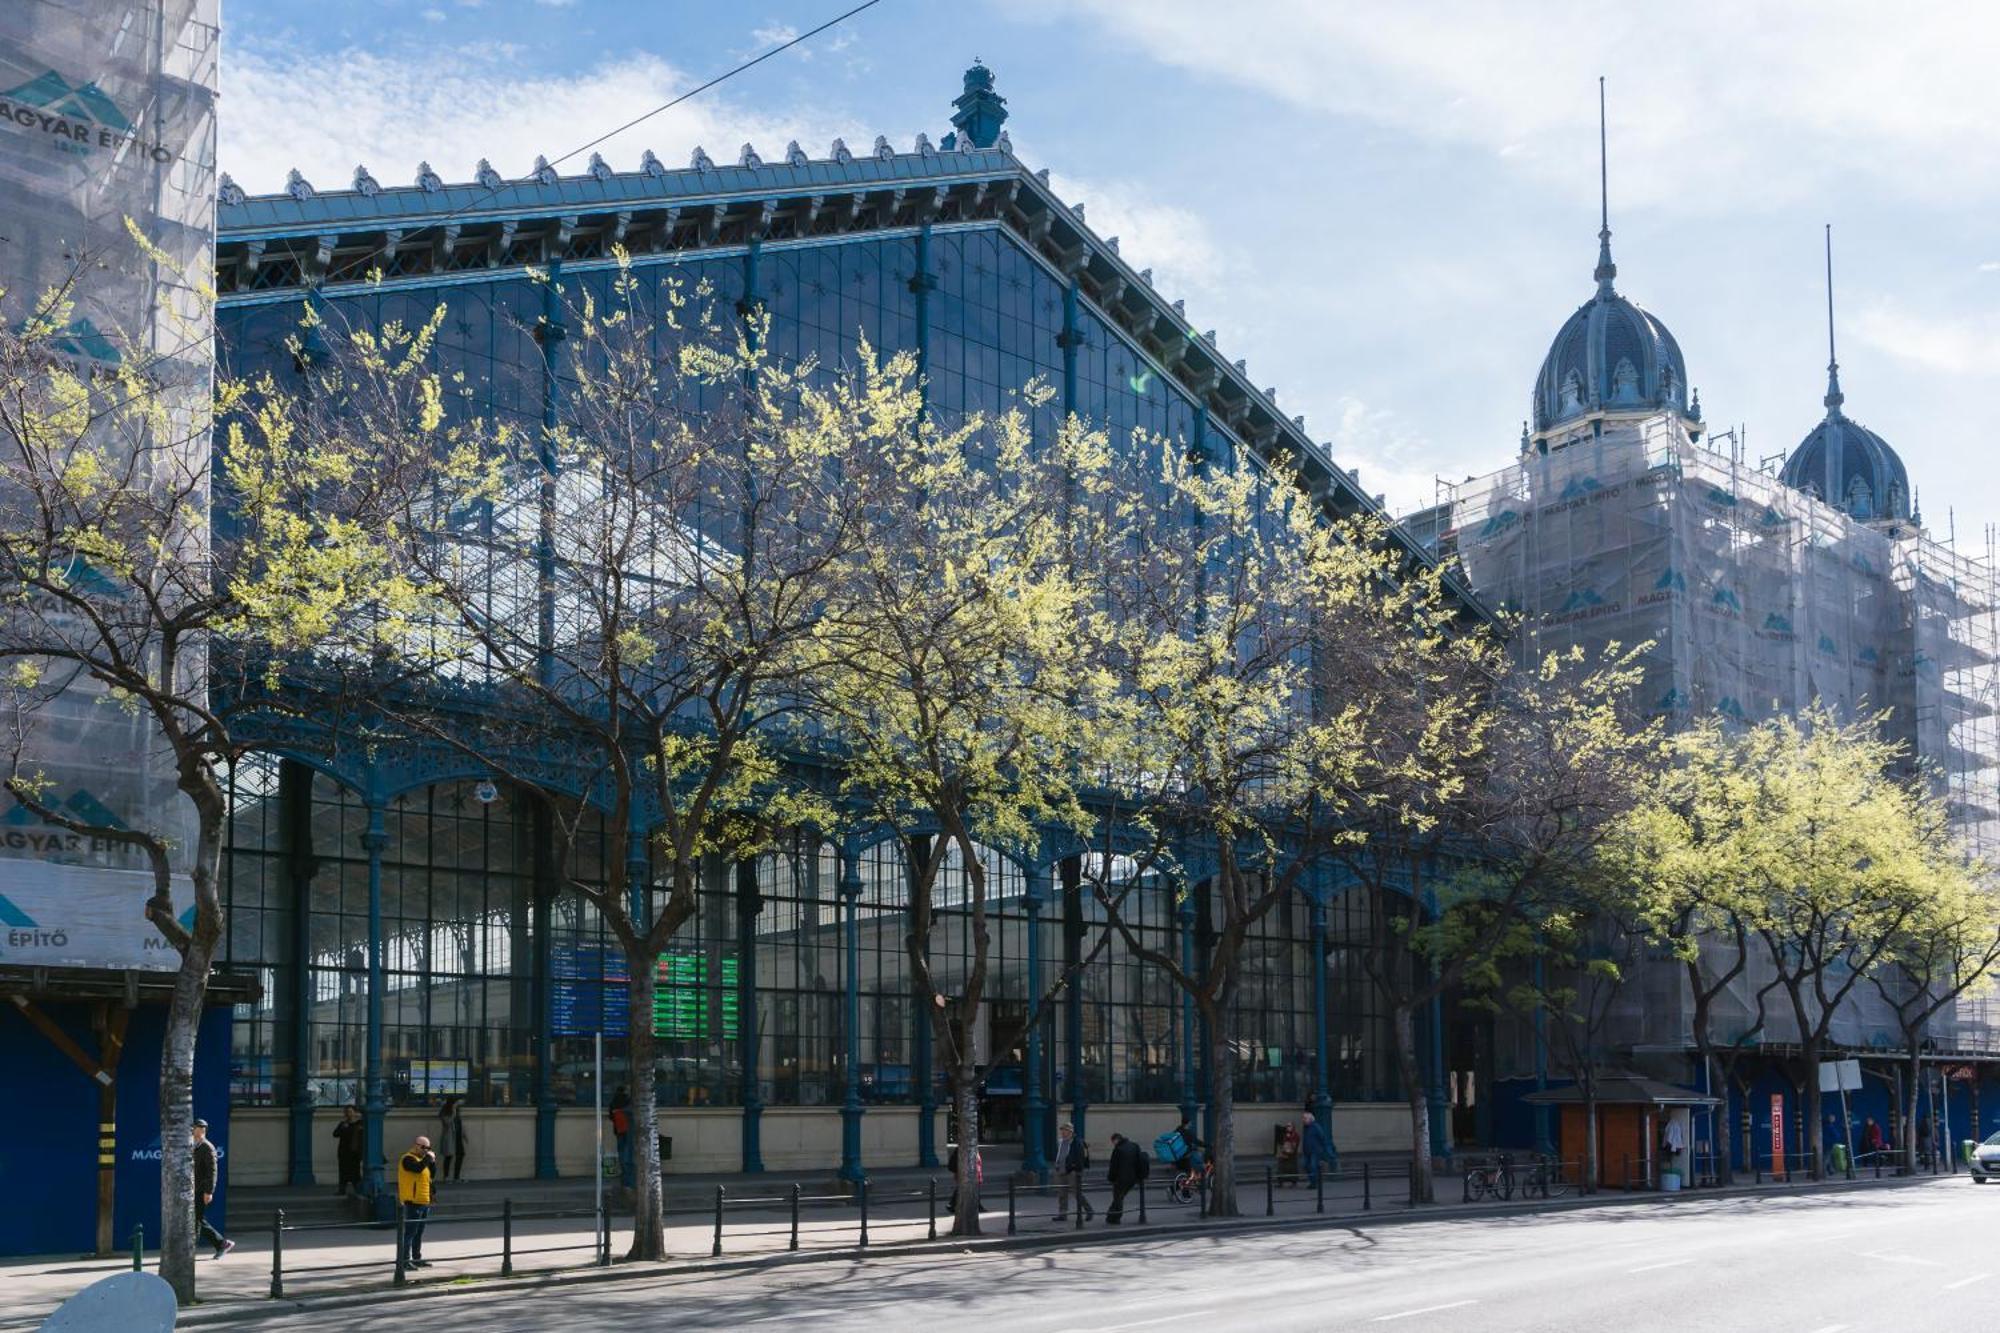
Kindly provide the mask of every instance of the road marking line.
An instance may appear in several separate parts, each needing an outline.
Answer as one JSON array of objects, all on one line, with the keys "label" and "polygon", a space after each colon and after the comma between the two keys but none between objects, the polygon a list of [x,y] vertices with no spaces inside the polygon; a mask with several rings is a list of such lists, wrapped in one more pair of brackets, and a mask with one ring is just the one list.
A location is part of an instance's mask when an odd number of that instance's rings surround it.
[{"label": "road marking line", "polygon": [[1879,1252],[1863,1252],[1862,1256],[1888,1262],[1920,1265],[1925,1266],[1947,1266],[1941,1261],[1926,1259],[1911,1255]]},{"label": "road marking line", "polygon": [[1106,1326],[1094,1326],[1070,1330],[1063,1330],[1062,1333],[1121,1333],[1125,1330],[1138,1329],[1193,1318],[1214,1315],[1215,1311],[1201,1310],[1199,1311],[1184,1311],[1179,1313],[1151,1319]]},{"label": "road marking line", "polygon": [[1986,1280],[1992,1274],[1979,1274],[1944,1285],[1943,1289],[1948,1291],[1962,1288]]},{"label": "road marking line", "polygon": [[1833,1325],[1828,1325],[1813,1331],[1813,1333],[1843,1333],[1849,1326],[1845,1324],[1835,1324]]},{"label": "road marking line", "polygon": [[1385,1322],[1477,1304],[1477,1299],[1467,1299],[1454,1302],[1378,1316],[1372,1322]]},{"label": "road marking line", "polygon": [[1639,1274],[1682,1266],[1693,1263],[1693,1258],[1685,1258],[1677,1260],[1664,1262],[1628,1269],[1628,1274]]}]

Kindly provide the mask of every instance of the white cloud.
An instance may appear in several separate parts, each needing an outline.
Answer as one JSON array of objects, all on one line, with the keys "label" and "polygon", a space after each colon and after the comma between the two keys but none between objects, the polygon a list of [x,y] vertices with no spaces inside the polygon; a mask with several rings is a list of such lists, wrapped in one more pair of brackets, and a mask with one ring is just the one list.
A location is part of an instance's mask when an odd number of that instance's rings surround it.
[{"label": "white cloud", "polygon": [[433,23],[442,23],[447,16],[440,10],[431,7],[422,11],[421,16],[425,21]]},{"label": "white cloud", "polygon": [[1814,6],[1750,6],[1706,0],[1675,8],[1610,8],[1571,0],[1495,5],[1488,0],[1441,0],[1403,5],[1328,4],[1321,0],[1083,0],[1108,35],[1188,73],[1254,88],[1305,109],[1495,153],[1564,189],[1596,194],[1594,75],[1609,73],[1614,213],[1621,207],[1666,207],[1720,212],[1832,195],[1829,187],[1871,178],[1920,198],[1962,201],[2000,194],[2000,81],[1991,77],[1991,53],[2000,43],[2000,6],[1885,6],[1877,0],[1830,0]]},{"label": "white cloud", "polygon": [[[358,160],[387,185],[413,181],[418,160],[429,160],[447,181],[470,180],[475,162],[488,157],[505,176],[525,176],[538,152],[554,160],[612,127],[655,109],[694,80],[654,55],[635,56],[570,77],[518,77],[505,45],[462,46],[416,62],[352,50],[316,57],[249,47],[235,50],[222,87],[219,164],[250,192],[278,190],[292,166],[326,189],[345,182]],[[644,149],[652,146],[669,165],[684,164],[699,143],[718,160],[733,161],[746,140],[772,158],[794,137],[820,155],[836,133],[866,144],[873,137],[831,110],[803,106],[741,105],[709,93],[620,133],[596,148],[618,169],[634,170]],[[583,157],[559,165],[567,173],[582,173]]]},{"label": "white cloud", "polygon": [[566,9],[576,7],[581,0],[534,0],[537,5],[545,8],[558,9]]},{"label": "white cloud", "polygon": [[1881,303],[1866,309],[1854,323],[1854,333],[1859,340],[1896,358],[1924,368],[1956,375],[2000,376],[2000,318],[1990,314],[1961,317],[1916,314],[1892,304]]}]

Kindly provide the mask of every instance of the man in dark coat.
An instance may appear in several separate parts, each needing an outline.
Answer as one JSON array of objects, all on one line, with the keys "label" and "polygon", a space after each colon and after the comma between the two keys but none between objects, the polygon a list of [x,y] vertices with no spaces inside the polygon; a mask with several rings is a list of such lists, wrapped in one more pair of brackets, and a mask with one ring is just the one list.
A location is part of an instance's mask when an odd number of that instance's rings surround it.
[{"label": "man in dark coat", "polygon": [[207,1139],[208,1121],[198,1117],[192,1123],[192,1135],[194,1179],[194,1221],[199,1238],[213,1246],[215,1259],[219,1259],[235,1248],[235,1242],[226,1238],[205,1218],[205,1208],[212,1202],[218,1179],[218,1159],[216,1147]]},{"label": "man in dark coat", "polygon": [[1108,1180],[1112,1188],[1112,1197],[1105,1215],[1106,1224],[1113,1225],[1121,1223],[1124,1198],[1131,1190],[1141,1186],[1149,1173],[1149,1159],[1139,1146],[1121,1134],[1113,1133],[1110,1138],[1113,1146],[1109,1157]]}]

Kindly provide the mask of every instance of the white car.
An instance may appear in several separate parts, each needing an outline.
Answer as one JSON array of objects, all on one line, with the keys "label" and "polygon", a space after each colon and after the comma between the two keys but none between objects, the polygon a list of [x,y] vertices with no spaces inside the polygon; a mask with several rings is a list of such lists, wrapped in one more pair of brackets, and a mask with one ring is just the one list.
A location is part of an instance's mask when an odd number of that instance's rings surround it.
[{"label": "white car", "polygon": [[1975,1148],[1970,1166],[1970,1172],[1975,1183],[1984,1184],[1990,1179],[2000,1179],[2000,1131],[1987,1138]]}]

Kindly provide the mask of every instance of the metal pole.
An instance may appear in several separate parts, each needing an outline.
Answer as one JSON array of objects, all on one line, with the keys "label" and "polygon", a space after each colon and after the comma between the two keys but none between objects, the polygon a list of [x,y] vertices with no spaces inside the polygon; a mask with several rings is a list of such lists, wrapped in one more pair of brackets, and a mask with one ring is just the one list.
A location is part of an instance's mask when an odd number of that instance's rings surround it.
[{"label": "metal pole", "polygon": [[387,1088],[383,1067],[384,1003],[386,989],[383,922],[383,858],[389,840],[382,801],[371,799],[367,804],[365,832],[362,839],[367,858],[368,998],[366,1012],[364,1059],[364,1112],[367,1159],[367,1184],[378,1220],[388,1220],[391,1208],[401,1209],[385,1178]]},{"label": "metal pole", "polygon": [[1023,1157],[1020,1169],[1038,1182],[1047,1181],[1048,1165],[1043,1152],[1047,1108],[1042,1089],[1042,1019],[1041,1004],[1042,982],[1041,918],[1045,878],[1052,872],[1039,869],[1029,872],[1023,906],[1026,914],[1027,947],[1026,956],[1029,1023],[1025,1037],[1023,1063]]},{"label": "metal pole", "polygon": [[1142,1226],[1148,1222],[1147,1212],[1147,1180],[1143,1178],[1138,1182],[1139,1200],[1139,1221]]},{"label": "metal pole", "polygon": [[144,1231],[143,1224],[135,1226],[132,1236],[132,1271],[142,1271],[143,1265],[144,1239]]},{"label": "metal pole", "polygon": [[864,1178],[861,1125],[864,1112],[860,1096],[860,1053],[858,975],[859,952],[858,933],[858,902],[864,886],[858,866],[859,842],[851,836],[840,842],[838,895],[846,901],[843,940],[844,1042],[844,1087],[842,1105],[842,1157],[838,1178],[857,1186]]},{"label": "metal pole", "polygon": [[868,1226],[868,1181],[864,1178],[859,1184],[858,1188],[859,1192],[860,1221],[859,1242],[860,1247],[865,1248],[869,1245]]},{"label": "metal pole", "polygon": [[406,1220],[403,1206],[399,1198],[396,1204],[395,1218],[396,1228],[396,1256],[394,1274],[394,1283],[399,1286],[406,1282]]},{"label": "metal pole", "polygon": [[800,1195],[800,1185],[794,1181],[790,1189],[790,1231],[789,1250],[796,1251],[799,1247]]},{"label": "metal pole", "polygon": [[1274,1180],[1274,1174],[1273,1167],[1266,1165],[1266,1217],[1273,1216],[1275,1211]]},{"label": "metal pole", "polygon": [[1371,1168],[1369,1163],[1364,1160],[1362,1173],[1363,1185],[1363,1203],[1364,1211],[1372,1211],[1372,1189]]},{"label": "metal pole", "polygon": [[928,1238],[933,1240],[937,1238],[937,1178],[933,1176],[928,1179],[928,1217],[929,1223]]},{"label": "metal pole", "polygon": [[714,1197],[714,1225],[711,1257],[719,1257],[722,1253],[722,1243],[724,1219],[724,1208],[725,1186],[716,1185]]},{"label": "metal pole", "polygon": [[594,1203],[596,1211],[601,1215],[604,1210],[604,1173],[603,1132],[606,1114],[603,1101],[603,1084],[602,1005],[599,1014],[600,1029],[594,1033],[595,1130],[594,1139]]},{"label": "metal pole", "polygon": [[[274,1299],[283,1297],[282,1256],[282,1238],[284,1213],[282,1209],[274,1212],[272,1224],[272,1271],[269,1294]],[[139,1271],[140,1259],[135,1231],[134,1271]]]},{"label": "metal pole", "polygon": [[1014,1176],[1009,1174],[1007,1184],[1008,1216],[1007,1231],[1009,1235],[1016,1234],[1017,1225],[1016,1216],[1016,1188]]}]

